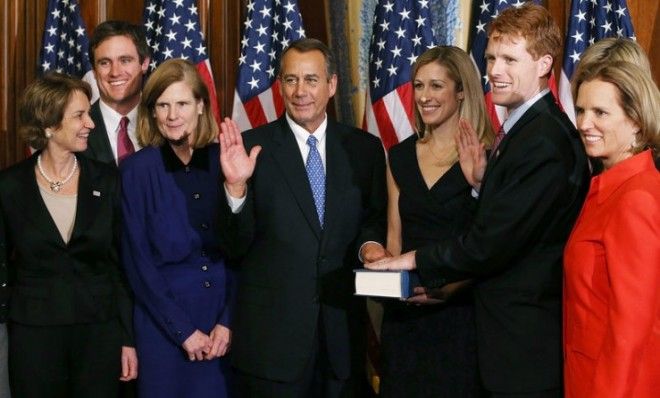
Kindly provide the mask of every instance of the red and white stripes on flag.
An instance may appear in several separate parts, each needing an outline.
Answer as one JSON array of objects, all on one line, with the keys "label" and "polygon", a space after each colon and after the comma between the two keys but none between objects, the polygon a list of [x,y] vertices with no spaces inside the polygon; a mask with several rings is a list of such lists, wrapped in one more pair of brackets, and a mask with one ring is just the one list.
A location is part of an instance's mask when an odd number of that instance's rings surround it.
[{"label": "red and white stripes on flag", "polygon": [[414,132],[413,101],[413,91],[410,82],[411,68],[417,57],[426,50],[434,46],[431,16],[427,0],[379,0],[375,10],[369,60],[369,80],[363,128],[373,134],[380,137],[386,149],[406,138]]},{"label": "red and white stripes on flag", "polygon": [[247,16],[244,22],[244,31],[241,42],[241,54],[238,60],[239,70],[234,99],[232,117],[242,132],[277,119],[284,111],[284,105],[280,94],[277,76],[280,56],[283,50],[293,41],[305,37],[302,21],[296,0],[250,0],[247,5]]}]

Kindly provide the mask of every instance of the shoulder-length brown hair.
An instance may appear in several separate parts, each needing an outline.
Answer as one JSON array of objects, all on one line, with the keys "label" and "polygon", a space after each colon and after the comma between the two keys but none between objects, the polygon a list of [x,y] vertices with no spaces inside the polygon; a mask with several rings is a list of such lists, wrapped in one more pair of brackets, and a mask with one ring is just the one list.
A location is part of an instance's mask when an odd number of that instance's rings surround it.
[{"label": "shoulder-length brown hair", "polygon": [[31,147],[37,150],[45,148],[47,144],[46,129],[51,128],[56,129],[60,127],[64,116],[64,112],[74,92],[78,91],[84,94],[90,101],[91,97],[91,89],[87,82],[59,73],[53,72],[36,79],[25,90],[19,105],[19,134]]},{"label": "shoulder-length brown hair", "polygon": [[199,118],[194,136],[193,148],[200,148],[214,142],[218,134],[219,129],[211,110],[209,93],[195,66],[188,61],[181,59],[173,59],[164,62],[156,69],[146,82],[138,109],[137,134],[138,141],[141,146],[161,146],[165,141],[157,126],[154,114],[156,101],[171,84],[178,82],[185,82],[190,88],[195,99],[203,101],[203,111]]}]

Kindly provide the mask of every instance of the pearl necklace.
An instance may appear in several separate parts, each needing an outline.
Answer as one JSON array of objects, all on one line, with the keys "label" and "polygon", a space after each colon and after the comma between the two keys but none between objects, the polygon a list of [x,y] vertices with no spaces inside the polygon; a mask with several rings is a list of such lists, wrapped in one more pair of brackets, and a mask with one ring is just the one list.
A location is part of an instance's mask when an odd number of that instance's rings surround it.
[{"label": "pearl necklace", "polygon": [[77,169],[77,159],[74,155],[74,162],[72,167],[67,177],[61,181],[55,181],[50,178],[45,172],[42,166],[41,157],[41,153],[37,158],[37,163],[38,169],[41,175],[50,185],[50,189],[54,192],[59,192],[62,186],[69,182],[75,173]]}]

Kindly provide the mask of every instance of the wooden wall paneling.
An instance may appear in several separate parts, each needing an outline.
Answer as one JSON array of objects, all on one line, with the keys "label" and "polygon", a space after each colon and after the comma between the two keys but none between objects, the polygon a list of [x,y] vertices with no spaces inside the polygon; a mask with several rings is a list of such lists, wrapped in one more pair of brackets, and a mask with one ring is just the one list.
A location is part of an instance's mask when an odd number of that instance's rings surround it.
[{"label": "wooden wall paneling", "polygon": [[4,2],[2,19],[4,43],[3,47],[2,70],[2,117],[3,121],[0,157],[0,168],[4,168],[24,158],[25,148],[24,144],[17,134],[17,105],[23,90],[36,76],[40,42],[45,18],[46,6],[45,2],[37,0],[13,0],[15,1]]},{"label": "wooden wall paneling", "polygon": [[209,7],[210,0],[196,0],[197,5],[198,9],[198,14],[200,22],[200,28],[204,35],[205,38],[208,32],[209,16],[209,11],[210,5]]},{"label": "wooden wall paneling", "polygon": [[244,17],[245,1],[227,0],[215,0],[210,3],[208,16],[207,43],[211,65],[214,75],[219,107],[221,116],[231,116],[233,100],[237,75],[237,60],[240,54],[240,40],[242,21]]},{"label": "wooden wall paneling", "polygon": [[558,25],[562,34],[562,47],[556,60],[554,60],[554,71],[557,84],[559,84],[559,78],[561,75],[561,69],[562,69],[565,35],[568,25],[568,16],[570,12],[570,1],[555,1],[545,0],[544,5],[548,10]]},{"label": "wooden wall paneling", "polygon": [[92,0],[106,3],[105,7],[106,17],[98,21],[99,23],[105,20],[123,20],[138,24],[142,24],[142,19],[144,8],[144,4],[146,0]]},{"label": "wooden wall paneling", "polygon": [[85,23],[85,26],[89,36],[98,23],[106,19],[107,2],[113,0],[79,0],[78,3],[79,3],[81,15]]},{"label": "wooden wall paneling", "polygon": [[12,124],[10,119],[9,102],[10,92],[11,88],[9,83],[10,69],[8,64],[10,57],[10,51],[12,47],[9,46],[12,29],[12,13],[15,3],[3,2],[0,6],[0,21],[2,21],[0,28],[0,116],[0,148],[0,169],[9,163],[10,149],[10,138],[9,129]]},{"label": "wooden wall paneling", "polygon": [[660,6],[656,10],[654,21],[654,26],[652,30],[652,40],[650,48],[649,55],[652,67],[654,74],[656,84],[660,85]]},{"label": "wooden wall paneling", "polygon": [[635,34],[638,42],[649,56],[652,69],[656,83],[660,82],[660,53],[657,52],[660,45],[660,27],[656,26],[660,23],[660,3],[656,0],[644,0],[634,1],[628,0],[627,4],[635,30]]}]

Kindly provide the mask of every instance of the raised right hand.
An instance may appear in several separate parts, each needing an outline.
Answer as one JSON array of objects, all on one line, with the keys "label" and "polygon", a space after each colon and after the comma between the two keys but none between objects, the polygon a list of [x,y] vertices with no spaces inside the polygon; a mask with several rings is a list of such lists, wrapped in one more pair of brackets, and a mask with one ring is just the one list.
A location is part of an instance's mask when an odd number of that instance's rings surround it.
[{"label": "raised right hand", "polygon": [[484,144],[480,143],[477,135],[473,128],[467,120],[461,119],[459,122],[459,132],[456,136],[456,141],[460,166],[466,179],[471,186],[478,191],[485,172],[487,161]]},{"label": "raised right hand", "polygon": [[241,134],[236,123],[231,118],[225,118],[220,125],[221,130],[219,134],[220,150],[220,162],[225,179],[225,183],[230,195],[233,197],[240,198],[244,196],[247,184],[247,180],[251,177],[254,171],[258,154],[261,150],[260,146],[253,147],[248,155],[243,144]]}]

